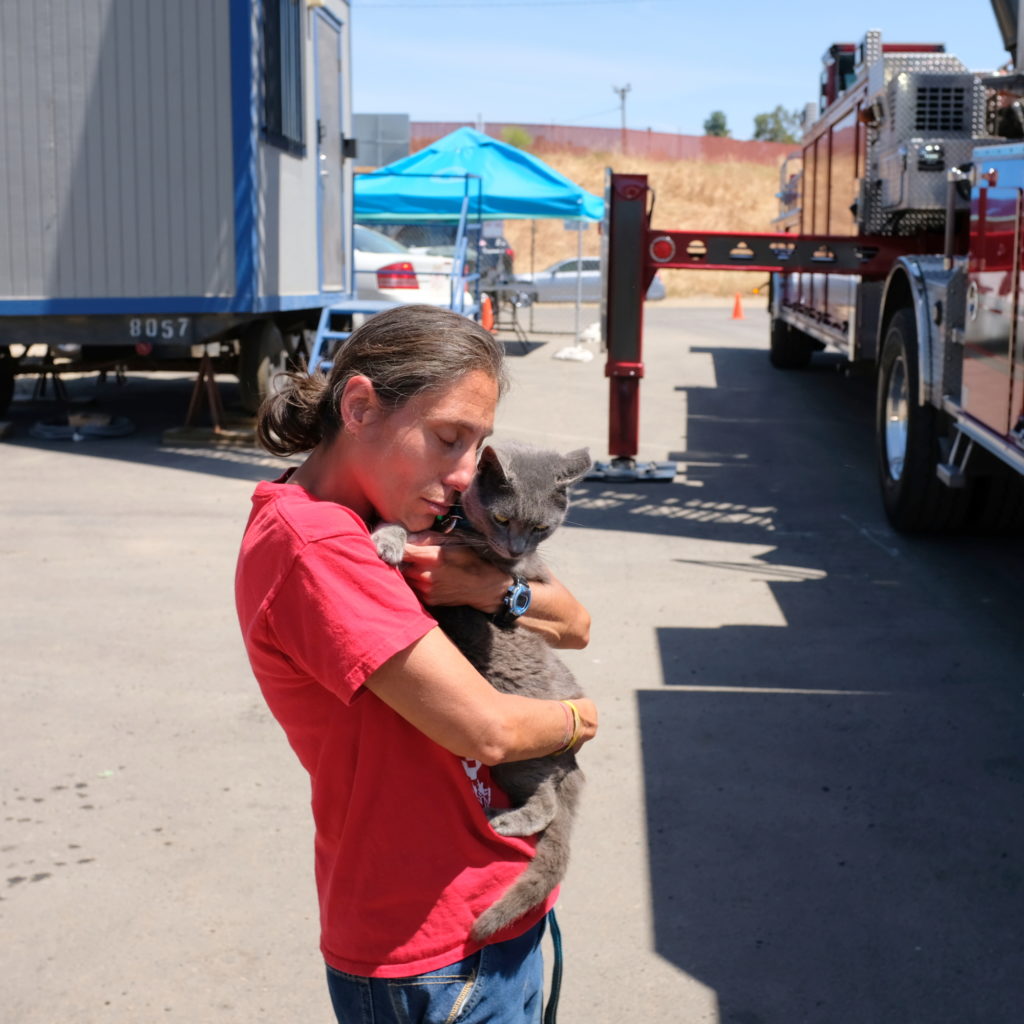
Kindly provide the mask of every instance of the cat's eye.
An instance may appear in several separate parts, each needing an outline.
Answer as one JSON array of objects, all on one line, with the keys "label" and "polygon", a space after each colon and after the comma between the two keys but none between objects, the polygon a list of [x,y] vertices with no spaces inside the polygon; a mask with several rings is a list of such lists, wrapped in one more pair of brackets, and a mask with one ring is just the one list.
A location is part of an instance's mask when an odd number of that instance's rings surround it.
[{"label": "cat's eye", "polygon": [[548,531],[549,527],[546,525],[539,525],[533,527],[533,532],[538,533],[543,533]]},{"label": "cat's eye", "polygon": [[492,514],[493,520],[497,523],[503,525],[509,523],[509,517],[496,512]]}]

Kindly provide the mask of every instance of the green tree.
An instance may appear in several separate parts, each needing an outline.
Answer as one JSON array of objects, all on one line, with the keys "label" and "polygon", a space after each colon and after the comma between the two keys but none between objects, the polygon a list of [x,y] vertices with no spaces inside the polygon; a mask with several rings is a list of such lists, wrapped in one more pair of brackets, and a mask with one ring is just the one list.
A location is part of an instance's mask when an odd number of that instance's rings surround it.
[{"label": "green tree", "polygon": [[729,137],[731,133],[727,126],[726,116],[723,111],[713,111],[705,121],[703,126],[705,135],[720,137]]},{"label": "green tree", "polygon": [[792,111],[786,110],[782,105],[778,105],[773,111],[755,115],[753,140],[791,143],[796,141],[800,133],[801,120],[800,112],[796,110]]},{"label": "green tree", "polygon": [[533,143],[533,138],[523,127],[509,125],[502,130],[502,137],[503,141],[513,146],[522,150],[529,150]]}]

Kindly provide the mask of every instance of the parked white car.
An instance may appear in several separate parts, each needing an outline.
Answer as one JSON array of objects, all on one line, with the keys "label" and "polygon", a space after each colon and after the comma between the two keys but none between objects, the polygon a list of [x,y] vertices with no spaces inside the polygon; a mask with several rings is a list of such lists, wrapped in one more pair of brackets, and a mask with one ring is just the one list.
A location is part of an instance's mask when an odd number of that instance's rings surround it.
[{"label": "parked white car", "polygon": [[[562,260],[541,271],[531,274],[516,275],[512,282],[537,302],[574,302],[577,295],[577,266],[581,261],[581,297],[583,302],[596,303],[601,301],[602,287],[601,259],[590,258]],[[645,297],[649,300],[663,299],[666,293],[664,284],[656,274]]]},{"label": "parked white car", "polygon": [[414,252],[404,245],[375,230],[362,225],[355,225],[353,229],[355,284],[358,298],[403,303],[420,303],[449,306],[451,302],[451,270],[454,262],[450,257]]}]

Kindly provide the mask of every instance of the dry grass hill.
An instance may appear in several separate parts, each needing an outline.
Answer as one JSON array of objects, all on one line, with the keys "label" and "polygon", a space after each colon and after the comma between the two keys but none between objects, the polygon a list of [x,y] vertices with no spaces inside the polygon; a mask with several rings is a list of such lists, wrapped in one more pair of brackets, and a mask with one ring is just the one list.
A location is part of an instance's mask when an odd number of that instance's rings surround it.
[{"label": "dry grass hill", "polygon": [[[653,224],[654,228],[758,231],[772,231],[771,221],[777,212],[778,170],[770,166],[736,162],[717,164],[694,161],[672,161],[632,158],[618,154],[545,151],[542,158],[550,165],[593,194],[603,195],[605,167],[621,173],[646,173],[655,192]],[[520,274],[530,270],[532,245],[534,269],[540,270],[559,259],[576,256],[576,236],[559,221],[505,221],[505,234],[516,253],[515,268]],[[731,295],[738,291],[746,293],[765,283],[765,275],[753,273],[678,270],[661,272],[669,296]],[[584,255],[597,255],[600,250],[600,237],[596,226],[584,232]]]}]

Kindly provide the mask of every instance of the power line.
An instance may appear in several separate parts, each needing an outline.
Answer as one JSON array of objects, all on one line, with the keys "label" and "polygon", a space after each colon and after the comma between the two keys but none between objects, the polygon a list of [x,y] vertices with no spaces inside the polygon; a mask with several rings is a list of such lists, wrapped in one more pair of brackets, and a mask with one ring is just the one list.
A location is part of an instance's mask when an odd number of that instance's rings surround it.
[{"label": "power line", "polygon": [[565,123],[568,125],[580,124],[583,122],[599,117],[605,116],[611,113],[616,113],[620,111],[620,107],[616,106],[615,108],[611,108],[585,115],[574,116],[566,119]]}]

